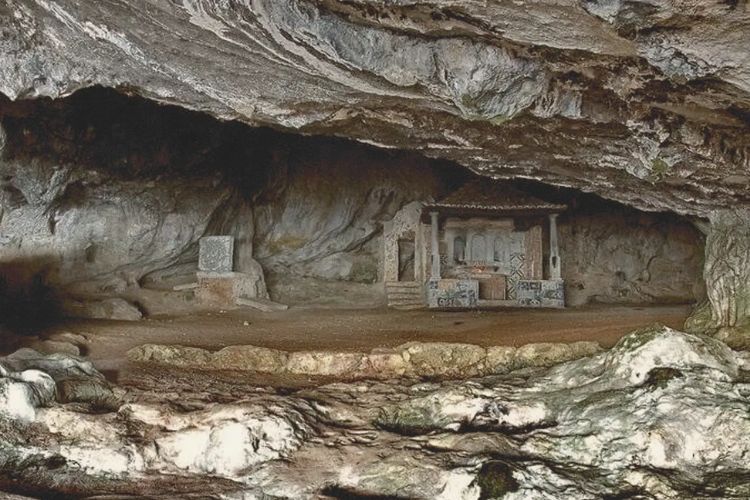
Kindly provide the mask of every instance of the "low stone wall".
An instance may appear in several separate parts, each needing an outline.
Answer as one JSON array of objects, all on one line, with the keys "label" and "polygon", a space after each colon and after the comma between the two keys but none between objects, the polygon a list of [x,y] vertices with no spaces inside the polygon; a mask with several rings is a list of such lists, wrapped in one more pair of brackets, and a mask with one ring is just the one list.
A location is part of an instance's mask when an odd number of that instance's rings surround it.
[{"label": "low stone wall", "polygon": [[205,370],[242,370],[262,373],[343,377],[347,379],[367,378],[422,377],[444,377],[459,378],[508,373],[513,370],[529,367],[543,367],[592,355],[602,350],[598,343],[582,341],[573,343],[532,343],[521,347],[503,346],[482,347],[477,345],[456,343],[429,343],[413,342],[389,349],[375,349],[368,353],[332,351],[306,351],[290,352],[249,345],[230,346],[215,352],[193,347],[147,344],[131,349],[128,353],[128,359],[133,362],[151,363]]}]

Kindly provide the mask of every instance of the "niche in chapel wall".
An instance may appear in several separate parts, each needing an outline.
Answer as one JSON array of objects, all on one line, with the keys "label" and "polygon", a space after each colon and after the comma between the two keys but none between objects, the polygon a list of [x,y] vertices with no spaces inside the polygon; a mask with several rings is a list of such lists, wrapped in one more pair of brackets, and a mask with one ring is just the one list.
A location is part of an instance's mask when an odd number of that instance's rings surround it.
[{"label": "niche in chapel wall", "polygon": [[466,261],[466,243],[465,238],[461,235],[456,235],[453,239],[453,243],[452,247],[453,251],[453,257],[451,260],[456,263],[462,263]]},{"label": "niche in chapel wall", "polygon": [[451,218],[446,220],[441,248],[447,252],[446,259],[448,266],[479,265],[487,265],[496,267],[496,272],[509,275],[514,271],[513,261],[525,253],[525,231],[516,231],[512,219],[461,219]]}]

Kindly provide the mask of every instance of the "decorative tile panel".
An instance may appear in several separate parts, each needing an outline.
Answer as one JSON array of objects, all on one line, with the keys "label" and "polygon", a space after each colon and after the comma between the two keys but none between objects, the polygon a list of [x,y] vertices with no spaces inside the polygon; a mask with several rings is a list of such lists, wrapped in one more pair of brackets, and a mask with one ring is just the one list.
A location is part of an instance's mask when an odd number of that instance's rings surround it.
[{"label": "decorative tile panel", "polygon": [[233,271],[234,236],[208,236],[200,239],[199,246],[199,270],[203,272],[228,273]]}]

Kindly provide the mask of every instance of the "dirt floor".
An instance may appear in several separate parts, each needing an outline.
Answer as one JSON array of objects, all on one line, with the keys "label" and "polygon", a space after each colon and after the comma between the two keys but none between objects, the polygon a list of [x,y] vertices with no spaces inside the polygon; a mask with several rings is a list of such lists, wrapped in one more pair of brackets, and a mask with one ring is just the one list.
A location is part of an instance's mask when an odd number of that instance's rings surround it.
[{"label": "dirt floor", "polygon": [[87,354],[100,369],[108,371],[118,370],[124,361],[128,349],[146,343],[175,344],[200,347],[216,350],[228,345],[249,344],[292,351],[313,350],[368,351],[377,347],[393,347],[411,341],[464,342],[483,346],[498,345],[519,345],[535,342],[571,342],[581,340],[595,340],[605,347],[613,346],[621,336],[637,328],[655,323],[681,328],[692,307],[680,306],[596,306],[558,310],[507,309],[491,311],[397,311],[386,309],[316,309],[294,308],[283,312],[263,313],[252,310],[237,310],[176,317],[152,318],[137,322],[93,321],[69,321],[54,327],[45,334],[66,331],[85,335],[89,340]]}]

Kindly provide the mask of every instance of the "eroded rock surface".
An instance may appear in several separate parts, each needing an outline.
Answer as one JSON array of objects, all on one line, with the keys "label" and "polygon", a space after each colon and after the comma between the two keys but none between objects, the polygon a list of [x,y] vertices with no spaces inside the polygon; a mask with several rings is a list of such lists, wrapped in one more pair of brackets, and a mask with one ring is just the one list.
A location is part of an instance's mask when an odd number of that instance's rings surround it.
[{"label": "eroded rock surface", "polygon": [[713,327],[746,327],[750,321],[750,262],[748,258],[748,249],[750,249],[750,210],[725,210],[712,213],[711,227],[707,239],[707,260],[704,273],[707,284],[708,299],[711,306],[711,322]]},{"label": "eroded rock surface", "polygon": [[256,125],[271,125],[305,132],[344,136],[378,145],[418,150],[428,156],[452,159],[483,174],[540,178],[555,184],[574,186],[643,208],[706,216],[711,209],[748,204],[749,160],[747,131],[750,106],[750,54],[746,42],[750,16],[746,1],[610,1],[470,2],[447,0],[425,2],[365,0],[266,0],[254,2],[193,1],[178,3],[131,0],[96,6],[71,0],[4,0],[0,5],[0,27],[3,31],[0,91],[11,99],[63,96],[92,85],[120,88],[157,100]]},{"label": "eroded rock surface", "polygon": [[565,280],[566,304],[572,306],[593,302],[615,303],[686,302],[700,301],[705,295],[705,287],[702,275],[704,256],[702,235],[689,223],[672,216],[641,213],[606,205],[596,208],[592,207],[581,213],[573,212],[562,217],[559,226],[562,276]]},{"label": "eroded rock surface", "polygon": [[[626,335],[612,350],[553,367],[471,380],[418,383],[400,381],[336,383],[283,394],[215,379],[203,392],[183,388],[176,377],[144,379],[130,389],[116,412],[94,414],[78,413],[76,407],[28,397],[20,401],[33,410],[25,419],[12,409],[15,402],[3,400],[3,425],[14,425],[16,431],[2,435],[2,486],[9,487],[8,476],[27,478],[27,487],[40,491],[61,490],[83,494],[202,494],[214,498],[349,498],[353,495],[383,497],[441,499],[601,498],[606,495],[677,499],[701,497],[744,498],[750,494],[747,484],[750,393],[745,375],[746,359],[715,339],[655,327]],[[5,369],[2,380],[18,380],[20,367]],[[34,389],[46,388],[45,382],[29,378],[25,383]]]}]

